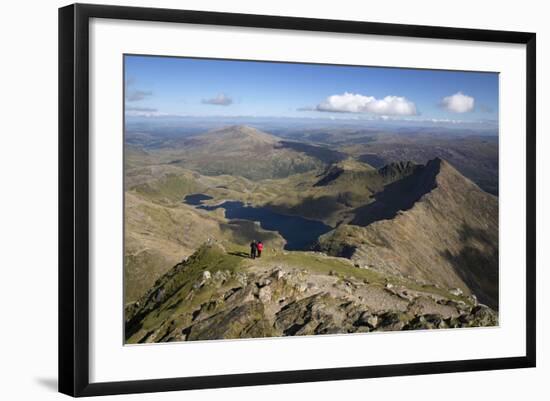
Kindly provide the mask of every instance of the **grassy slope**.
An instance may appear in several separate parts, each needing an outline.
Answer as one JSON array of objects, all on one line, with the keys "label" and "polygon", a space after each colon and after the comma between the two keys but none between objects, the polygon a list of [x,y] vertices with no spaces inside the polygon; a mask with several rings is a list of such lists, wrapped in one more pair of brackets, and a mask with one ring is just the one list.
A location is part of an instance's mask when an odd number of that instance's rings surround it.
[{"label": "grassy slope", "polygon": [[[182,316],[182,319],[188,319],[188,314],[212,297],[211,291],[201,291],[189,301],[185,301],[193,286],[200,278],[203,271],[207,270],[213,274],[220,270],[226,270],[233,273],[238,272],[244,259],[238,256],[228,254],[216,248],[203,247],[190,257],[187,263],[178,265],[168,273],[157,280],[153,288],[141,298],[141,308],[139,312],[143,315],[143,319],[139,319],[139,330],[135,333],[127,332],[128,343],[136,342],[139,337],[143,335],[143,331],[149,331],[163,324],[176,316]],[[162,306],[158,308],[154,297],[161,286],[164,292]],[[238,284],[233,280],[226,284],[229,288]],[[126,321],[132,315],[127,312]],[[147,313],[153,311],[155,313]]]},{"label": "grassy slope", "polygon": [[287,148],[281,147],[278,138],[246,126],[231,126],[186,139],[181,147],[161,149],[156,152],[158,158],[166,163],[171,163],[191,169],[205,175],[211,176],[228,175],[245,177],[252,180],[259,180],[269,178],[282,178],[320,168],[324,165],[322,161],[303,153]]},{"label": "grassy slope", "polygon": [[134,300],[145,292],[159,276],[167,271],[176,263],[194,251],[198,246],[209,238],[215,237],[222,238],[223,234],[218,221],[214,217],[202,216],[190,207],[183,205],[176,207],[169,207],[152,202],[128,191],[125,200],[125,303]]},{"label": "grassy slope", "polygon": [[150,166],[129,170],[133,180],[126,191],[125,202],[125,302],[133,301],[143,294],[156,279],[184,257],[189,255],[201,244],[209,238],[220,240],[230,240],[244,245],[254,239],[261,239],[268,242],[274,247],[282,248],[285,242],[278,234],[264,231],[256,224],[246,221],[229,224],[224,217],[222,209],[211,212],[201,211],[181,202],[186,195],[196,193],[207,193],[214,197],[211,203],[226,199],[237,199],[245,202],[260,203],[274,196],[273,192],[284,191],[284,185],[273,184],[269,186],[263,186],[240,177],[223,176],[219,177],[206,177],[175,166]]}]

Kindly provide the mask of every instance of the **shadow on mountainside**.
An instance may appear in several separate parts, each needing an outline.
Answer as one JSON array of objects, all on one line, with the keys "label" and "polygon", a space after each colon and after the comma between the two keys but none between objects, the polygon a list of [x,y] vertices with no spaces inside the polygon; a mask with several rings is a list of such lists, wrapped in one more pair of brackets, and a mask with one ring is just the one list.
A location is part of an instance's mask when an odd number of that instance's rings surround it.
[{"label": "shadow on mountainside", "polygon": [[447,250],[442,254],[453,266],[457,273],[481,302],[498,311],[499,305],[499,284],[498,243],[491,239],[490,234],[485,230],[470,227],[469,225],[463,224],[460,231],[460,239],[464,245],[460,252],[454,255]]},{"label": "shadow on mountainside", "polygon": [[250,258],[250,255],[248,253],[241,251],[235,251],[233,252],[228,252],[229,255],[237,256],[245,258]]},{"label": "shadow on mountainside", "polygon": [[410,209],[422,196],[436,188],[436,177],[440,170],[441,163],[441,159],[435,159],[428,162],[425,166],[421,166],[412,174],[398,181],[392,183],[385,186],[384,190],[374,195],[375,200],[371,203],[355,209],[355,217],[349,224],[360,226],[367,226],[377,221],[391,219],[396,216],[398,212]]},{"label": "shadow on mountainside", "polygon": [[306,154],[308,156],[313,157],[324,163],[329,164],[338,162],[346,159],[347,155],[344,153],[321,146],[312,145],[300,142],[286,141],[281,141],[275,146],[280,149],[287,148],[299,152]]},{"label": "shadow on mountainside", "polygon": [[278,204],[268,203],[267,207],[283,214],[287,214],[301,216],[308,219],[321,220],[337,212],[349,204],[352,194],[348,192],[342,192],[337,195],[329,195],[315,196],[309,195],[301,199],[300,203],[289,206],[285,204]]}]

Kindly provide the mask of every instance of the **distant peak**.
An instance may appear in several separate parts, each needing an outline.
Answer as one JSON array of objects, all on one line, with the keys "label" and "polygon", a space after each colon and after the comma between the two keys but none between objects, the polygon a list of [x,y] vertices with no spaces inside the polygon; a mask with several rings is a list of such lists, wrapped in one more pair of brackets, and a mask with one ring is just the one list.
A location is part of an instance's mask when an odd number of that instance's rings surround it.
[{"label": "distant peak", "polygon": [[318,182],[314,184],[314,187],[325,186],[335,181],[342,176],[356,177],[353,179],[359,179],[358,177],[377,171],[373,167],[365,163],[357,161],[352,158],[347,158],[347,159],[331,164],[322,175],[322,178]]},{"label": "distant peak", "polygon": [[411,161],[398,161],[396,162],[392,162],[381,168],[382,169],[386,168],[391,169],[396,169],[400,170],[413,167],[417,164]]},{"label": "distant peak", "polygon": [[367,171],[374,170],[374,168],[368,164],[356,160],[350,157],[347,158],[338,162],[333,165],[334,167],[349,171]]},{"label": "distant peak", "polygon": [[436,171],[437,173],[446,172],[463,176],[448,162],[446,160],[439,157],[430,160],[426,163],[425,167],[426,169],[430,169]]},{"label": "distant peak", "polygon": [[278,142],[277,138],[271,135],[249,126],[245,125],[230,125],[232,126],[227,126],[213,130],[201,135],[198,135],[197,138],[203,138],[223,140],[224,139],[240,140],[246,138],[257,142],[272,143]]},{"label": "distant peak", "polygon": [[430,160],[425,164],[425,168],[432,169],[439,169],[442,165],[444,160],[438,157],[437,157],[435,158]]},{"label": "distant peak", "polygon": [[246,131],[258,131],[258,130],[250,126],[242,124],[238,125],[234,125],[227,128],[232,129],[234,129]]},{"label": "distant peak", "polygon": [[399,161],[397,162],[393,162],[386,165],[378,170],[379,174],[387,178],[391,178],[398,177],[400,178],[408,175],[412,173],[420,166],[411,161]]},{"label": "distant peak", "polygon": [[252,127],[245,125],[229,125],[231,126],[227,126],[215,129],[209,132],[260,132],[260,131]]},{"label": "distant peak", "polygon": [[457,170],[453,165],[444,159],[438,157],[429,161],[426,165],[425,170],[433,172],[437,182],[438,186],[447,186],[451,181],[453,186],[467,186],[474,187],[483,192],[483,190],[476,184]]}]

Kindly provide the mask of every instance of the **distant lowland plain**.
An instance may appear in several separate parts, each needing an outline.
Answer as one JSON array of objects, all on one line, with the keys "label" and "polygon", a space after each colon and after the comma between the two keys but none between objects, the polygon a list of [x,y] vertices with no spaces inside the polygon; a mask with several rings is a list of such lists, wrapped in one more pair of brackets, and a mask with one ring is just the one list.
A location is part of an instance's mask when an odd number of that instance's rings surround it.
[{"label": "distant lowland plain", "polygon": [[[498,325],[499,296],[498,229],[499,156],[498,151],[498,78],[497,74],[173,58],[126,55],[124,154],[124,301],[125,341],[129,344],[410,330],[449,329]],[[251,258],[251,252],[259,241],[264,245],[260,257]]]}]

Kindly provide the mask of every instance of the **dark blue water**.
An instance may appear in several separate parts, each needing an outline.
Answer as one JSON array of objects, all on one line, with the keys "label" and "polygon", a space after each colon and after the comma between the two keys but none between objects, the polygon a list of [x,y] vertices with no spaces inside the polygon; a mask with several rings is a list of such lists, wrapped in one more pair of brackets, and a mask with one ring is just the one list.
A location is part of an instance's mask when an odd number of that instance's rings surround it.
[{"label": "dark blue water", "polygon": [[203,194],[193,194],[185,196],[184,201],[187,204],[196,206],[201,204],[204,200],[208,200],[213,199],[211,196]]},{"label": "dark blue water", "polygon": [[297,216],[290,216],[277,213],[265,208],[261,207],[248,206],[239,201],[227,201],[219,205],[211,206],[204,205],[196,207],[200,209],[211,211],[220,208],[225,209],[225,215],[227,219],[241,219],[254,221],[258,221],[263,229],[271,231],[277,231],[287,242],[284,249],[291,250],[301,250],[310,249],[312,245],[316,242],[319,236],[331,230],[331,227],[321,222],[312,220]]}]

